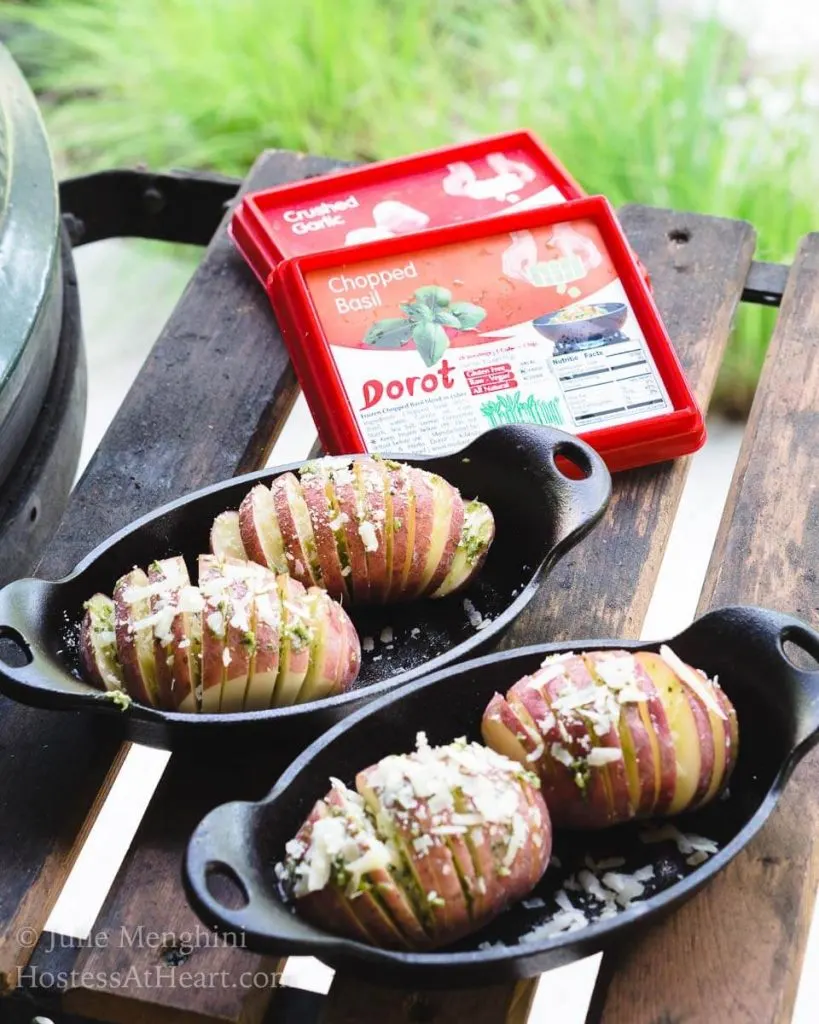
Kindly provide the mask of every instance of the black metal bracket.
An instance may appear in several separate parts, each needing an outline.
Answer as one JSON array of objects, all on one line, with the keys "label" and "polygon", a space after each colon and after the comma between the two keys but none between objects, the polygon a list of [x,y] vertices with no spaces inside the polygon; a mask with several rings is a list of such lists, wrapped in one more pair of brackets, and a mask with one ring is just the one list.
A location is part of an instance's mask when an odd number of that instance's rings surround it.
[{"label": "black metal bracket", "polygon": [[790,270],[790,266],[782,264],[758,261],[753,261],[748,274],[742,296],[742,301],[757,304],[778,307],[781,303]]},{"label": "black metal bracket", "polygon": [[63,218],[74,246],[112,237],[137,237],[207,246],[241,184],[241,180],[210,173],[177,171],[161,174],[137,170],[111,170],[65,180],[60,185],[60,199]]}]

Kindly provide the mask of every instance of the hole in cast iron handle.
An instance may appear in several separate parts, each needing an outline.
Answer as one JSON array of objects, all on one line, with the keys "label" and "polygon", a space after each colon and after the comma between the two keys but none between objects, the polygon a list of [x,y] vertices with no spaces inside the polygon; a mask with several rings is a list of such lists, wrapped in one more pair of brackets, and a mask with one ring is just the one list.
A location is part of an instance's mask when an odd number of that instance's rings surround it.
[{"label": "hole in cast iron handle", "polygon": [[560,510],[561,520],[561,540],[564,541],[575,535],[577,531],[590,528],[606,510],[611,494],[611,477],[603,459],[596,451],[584,442],[573,440],[562,440],[553,447],[551,462],[552,475],[559,491],[565,497],[565,506]]},{"label": "hole in cast iron handle", "polygon": [[819,667],[805,668],[795,663],[785,646],[786,642],[808,655],[815,661],[819,663],[819,634],[804,623],[793,620],[782,626],[777,639],[778,653],[787,666],[788,672],[798,687],[799,698],[798,702],[796,740],[794,751],[794,763],[807,753],[819,739]]},{"label": "hole in cast iron handle", "polygon": [[[781,632],[780,639],[783,655],[793,668],[802,673],[819,676],[819,635],[804,625],[786,625]],[[792,645],[809,657],[812,663],[810,667],[796,663],[787,651],[786,644]]]},{"label": "hole in cast iron handle", "polygon": [[265,904],[270,904],[274,898],[260,887],[259,873],[251,861],[250,852],[256,843],[253,833],[253,813],[255,805],[245,802],[233,802],[216,807],[199,824],[189,842],[185,859],[186,880],[191,894],[209,925],[238,932],[253,928],[258,913],[263,913]]},{"label": "hole in cast iron handle", "polygon": [[0,625],[0,663],[4,669],[22,669],[32,664],[34,657],[32,650],[25,638],[17,629],[6,625]]}]

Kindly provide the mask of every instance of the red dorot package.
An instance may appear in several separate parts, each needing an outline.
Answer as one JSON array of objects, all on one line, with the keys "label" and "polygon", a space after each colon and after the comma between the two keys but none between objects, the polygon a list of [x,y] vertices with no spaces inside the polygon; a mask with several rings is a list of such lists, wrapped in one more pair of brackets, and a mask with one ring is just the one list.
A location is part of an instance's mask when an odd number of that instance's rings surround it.
[{"label": "red dorot package", "polygon": [[293,256],[400,236],[440,226],[468,222],[518,209],[550,205],[583,196],[581,188],[556,159],[531,133],[520,131],[364,166],[244,196],[229,227],[235,242],[262,282],[280,260]]},{"label": "red dorot package", "polygon": [[325,448],[331,453],[382,451],[434,454],[457,449],[490,428],[507,423],[546,423],[585,437],[616,470],[693,452],[705,440],[703,421],[647,289],[607,200],[596,196],[554,207],[519,211],[500,218],[359,245],[355,250],[317,253],[288,260],[269,278],[268,288]]}]

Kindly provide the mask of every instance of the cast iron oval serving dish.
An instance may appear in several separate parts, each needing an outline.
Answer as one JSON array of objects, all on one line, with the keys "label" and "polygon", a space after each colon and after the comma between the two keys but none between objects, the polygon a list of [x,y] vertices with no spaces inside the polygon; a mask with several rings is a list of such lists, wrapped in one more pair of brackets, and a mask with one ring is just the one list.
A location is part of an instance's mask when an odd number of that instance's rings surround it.
[{"label": "cast iron oval serving dish", "polygon": [[[0,591],[0,634],[21,646],[29,663],[15,667],[0,659],[0,690],[21,701],[44,707],[98,711],[124,717],[130,735],[140,742],[163,746],[182,736],[201,735],[216,726],[221,731],[276,721],[287,727],[287,738],[308,742],[361,704],[391,688],[485,648],[498,639],[532,599],[552,566],[597,523],[611,495],[611,478],[600,456],[588,445],[560,431],[546,427],[505,426],[489,431],[457,453],[435,458],[394,457],[441,474],[469,498],[479,497],[491,506],[496,522],[496,537],[480,576],[467,591],[449,598],[350,611],[359,635],[378,638],[386,626],[393,630],[392,650],[378,642],[372,652],[363,652],[362,670],[354,689],[345,694],[295,706],[226,715],[173,713],[134,703],[125,711],[79,677],[76,638],[84,601],[97,591],[111,593],[115,580],[132,567],[174,554],[184,554],[192,573],[197,555],[209,549],[209,531],[216,514],[237,506],[256,481],[268,481],[301,463],[249,474],[204,489],[153,512],[112,537],[84,559],[72,575],[56,583],[30,579],[16,581]],[[586,476],[570,480],[556,465],[559,458],[566,458]],[[489,623],[477,629],[464,603],[466,597]]]},{"label": "cast iron oval serving dish", "polygon": [[[307,749],[283,774],[270,794],[259,803],[229,803],[216,808],[199,825],[190,842],[184,866],[186,890],[195,910],[208,926],[245,935],[248,948],[266,953],[314,955],[334,967],[398,984],[454,987],[485,984],[533,975],[625,940],[634,928],[671,910],[698,891],[750,841],[771,813],[794,766],[819,737],[819,671],[801,671],[788,660],[782,645],[787,639],[819,660],[819,635],[792,617],[756,608],[738,607],[710,612],[668,643],[682,659],[718,678],[737,710],[740,732],[739,757],[726,799],[674,820],[681,830],[716,840],[720,850],[699,867],[689,867],[673,841],[647,844],[638,837],[645,823],[594,832],[555,832],[554,850],[561,866],[551,865],[532,895],[542,906],[511,908],[481,931],[437,953],[390,952],[325,932],[296,917],[279,898],[272,869],[316,800],[325,794],[330,775],[352,784],[356,771],[387,755],[414,749],[416,733],[424,729],[431,744],[445,743],[460,735],[480,740],[480,717],[491,696],[537,668],[549,653],[615,648],[657,650],[660,644],[605,640],[579,640],[500,652],[420,679],[355,713]],[[613,917],[547,939],[529,934],[558,910],[554,897],[568,876],[583,868],[586,855],[596,860],[618,856],[625,859],[624,873],[652,864],[655,877],[646,884],[646,897]],[[212,879],[225,874],[244,891],[246,906],[229,910],[210,890],[225,892]],[[573,902],[582,907],[582,895],[571,891]]]}]

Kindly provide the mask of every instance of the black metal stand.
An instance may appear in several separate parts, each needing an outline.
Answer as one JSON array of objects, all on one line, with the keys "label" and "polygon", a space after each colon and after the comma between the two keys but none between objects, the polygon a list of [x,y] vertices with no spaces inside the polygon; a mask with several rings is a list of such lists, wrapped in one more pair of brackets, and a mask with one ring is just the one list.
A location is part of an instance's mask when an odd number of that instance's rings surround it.
[{"label": "black metal stand", "polygon": [[111,170],[66,180],[60,184],[60,199],[63,218],[74,246],[112,237],[137,237],[204,246],[208,244],[241,184],[240,180],[212,174],[175,171],[165,174],[157,174],[142,170]]}]

